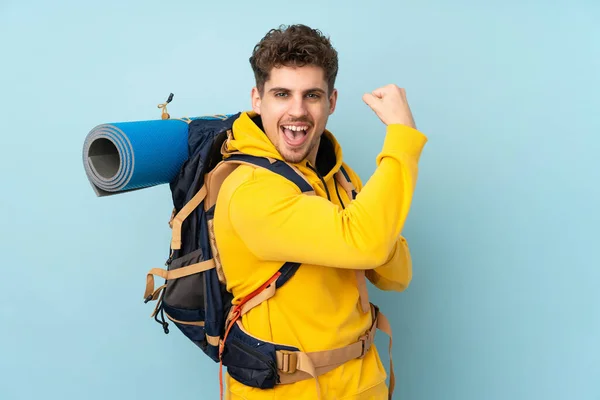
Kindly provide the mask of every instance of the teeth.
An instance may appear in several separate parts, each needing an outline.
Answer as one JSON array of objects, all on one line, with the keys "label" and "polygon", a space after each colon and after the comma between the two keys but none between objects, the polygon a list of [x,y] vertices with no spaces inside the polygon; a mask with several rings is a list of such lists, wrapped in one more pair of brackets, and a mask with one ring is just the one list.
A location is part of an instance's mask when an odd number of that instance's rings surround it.
[{"label": "teeth", "polygon": [[300,126],[302,127],[294,126],[282,126],[285,128],[294,131],[304,131],[308,129],[308,127],[306,126]]}]

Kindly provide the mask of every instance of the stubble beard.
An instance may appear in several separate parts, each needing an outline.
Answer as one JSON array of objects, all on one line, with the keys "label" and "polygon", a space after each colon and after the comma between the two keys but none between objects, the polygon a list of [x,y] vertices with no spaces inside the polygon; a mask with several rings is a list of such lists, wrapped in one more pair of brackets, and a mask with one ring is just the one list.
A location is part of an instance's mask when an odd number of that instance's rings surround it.
[{"label": "stubble beard", "polygon": [[318,143],[320,138],[316,136],[316,137],[312,138],[310,143],[306,149],[300,153],[288,153],[286,154],[281,151],[281,149],[278,149],[283,158],[286,162],[295,164],[299,163],[307,158],[310,153],[314,150]]}]

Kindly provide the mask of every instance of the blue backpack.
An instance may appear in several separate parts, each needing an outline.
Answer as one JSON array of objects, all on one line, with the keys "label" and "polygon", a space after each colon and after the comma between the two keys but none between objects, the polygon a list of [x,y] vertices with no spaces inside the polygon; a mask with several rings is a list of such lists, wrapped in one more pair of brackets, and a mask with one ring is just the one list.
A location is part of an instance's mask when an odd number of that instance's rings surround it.
[{"label": "blue backpack", "polygon": [[[169,256],[165,264],[167,269],[153,268],[147,274],[144,302],[158,301],[151,316],[162,326],[165,334],[169,334],[169,320],[210,358],[221,365],[220,375],[221,397],[223,397],[223,385],[222,366],[226,367],[231,377],[248,386],[265,389],[273,388],[276,384],[289,384],[300,380],[314,378],[352,359],[364,356],[373,342],[376,327],[389,334],[391,347],[391,329],[385,316],[372,304],[367,301],[366,287],[361,288],[361,296],[366,303],[362,308],[365,313],[370,308],[373,314],[373,326],[355,342],[345,347],[314,353],[305,353],[296,348],[260,340],[246,332],[239,318],[253,307],[273,296],[278,288],[285,284],[300,267],[299,263],[285,262],[275,275],[237,305],[232,305],[233,296],[227,289],[213,230],[213,219],[217,195],[224,180],[237,166],[244,164],[266,169],[282,176],[296,184],[302,193],[314,194],[313,188],[302,174],[285,162],[239,153],[226,153],[225,144],[232,135],[232,125],[241,113],[231,115],[204,117],[188,121],[188,156],[175,179],[170,184],[173,203],[173,211],[169,222],[172,232]],[[356,194],[347,173],[343,168],[336,178],[352,199]],[[165,279],[164,284],[155,289],[155,276]],[[394,386],[393,368],[390,377],[390,397]]]}]

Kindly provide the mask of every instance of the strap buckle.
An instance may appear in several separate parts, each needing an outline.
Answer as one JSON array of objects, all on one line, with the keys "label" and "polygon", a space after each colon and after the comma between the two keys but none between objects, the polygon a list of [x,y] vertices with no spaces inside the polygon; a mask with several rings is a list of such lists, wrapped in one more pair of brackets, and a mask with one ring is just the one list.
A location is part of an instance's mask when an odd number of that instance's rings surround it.
[{"label": "strap buckle", "polygon": [[282,355],[280,371],[287,374],[292,374],[296,372],[298,359],[296,352],[281,350],[280,353]]},{"label": "strap buckle", "polygon": [[361,353],[359,357],[357,358],[361,359],[364,358],[369,351],[372,344],[372,341],[369,334],[367,333],[360,337],[359,340],[361,342],[362,346]]}]

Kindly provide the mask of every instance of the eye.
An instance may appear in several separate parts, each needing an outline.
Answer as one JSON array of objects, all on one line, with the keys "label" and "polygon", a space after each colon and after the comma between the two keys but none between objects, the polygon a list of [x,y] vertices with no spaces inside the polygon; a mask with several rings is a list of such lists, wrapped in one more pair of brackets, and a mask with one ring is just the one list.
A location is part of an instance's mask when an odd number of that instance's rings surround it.
[{"label": "eye", "polygon": [[307,96],[310,98],[317,99],[320,97],[317,93],[309,93]]},{"label": "eye", "polygon": [[277,92],[276,94],[275,92],[275,97],[282,97],[287,96],[287,93],[285,92]]}]

